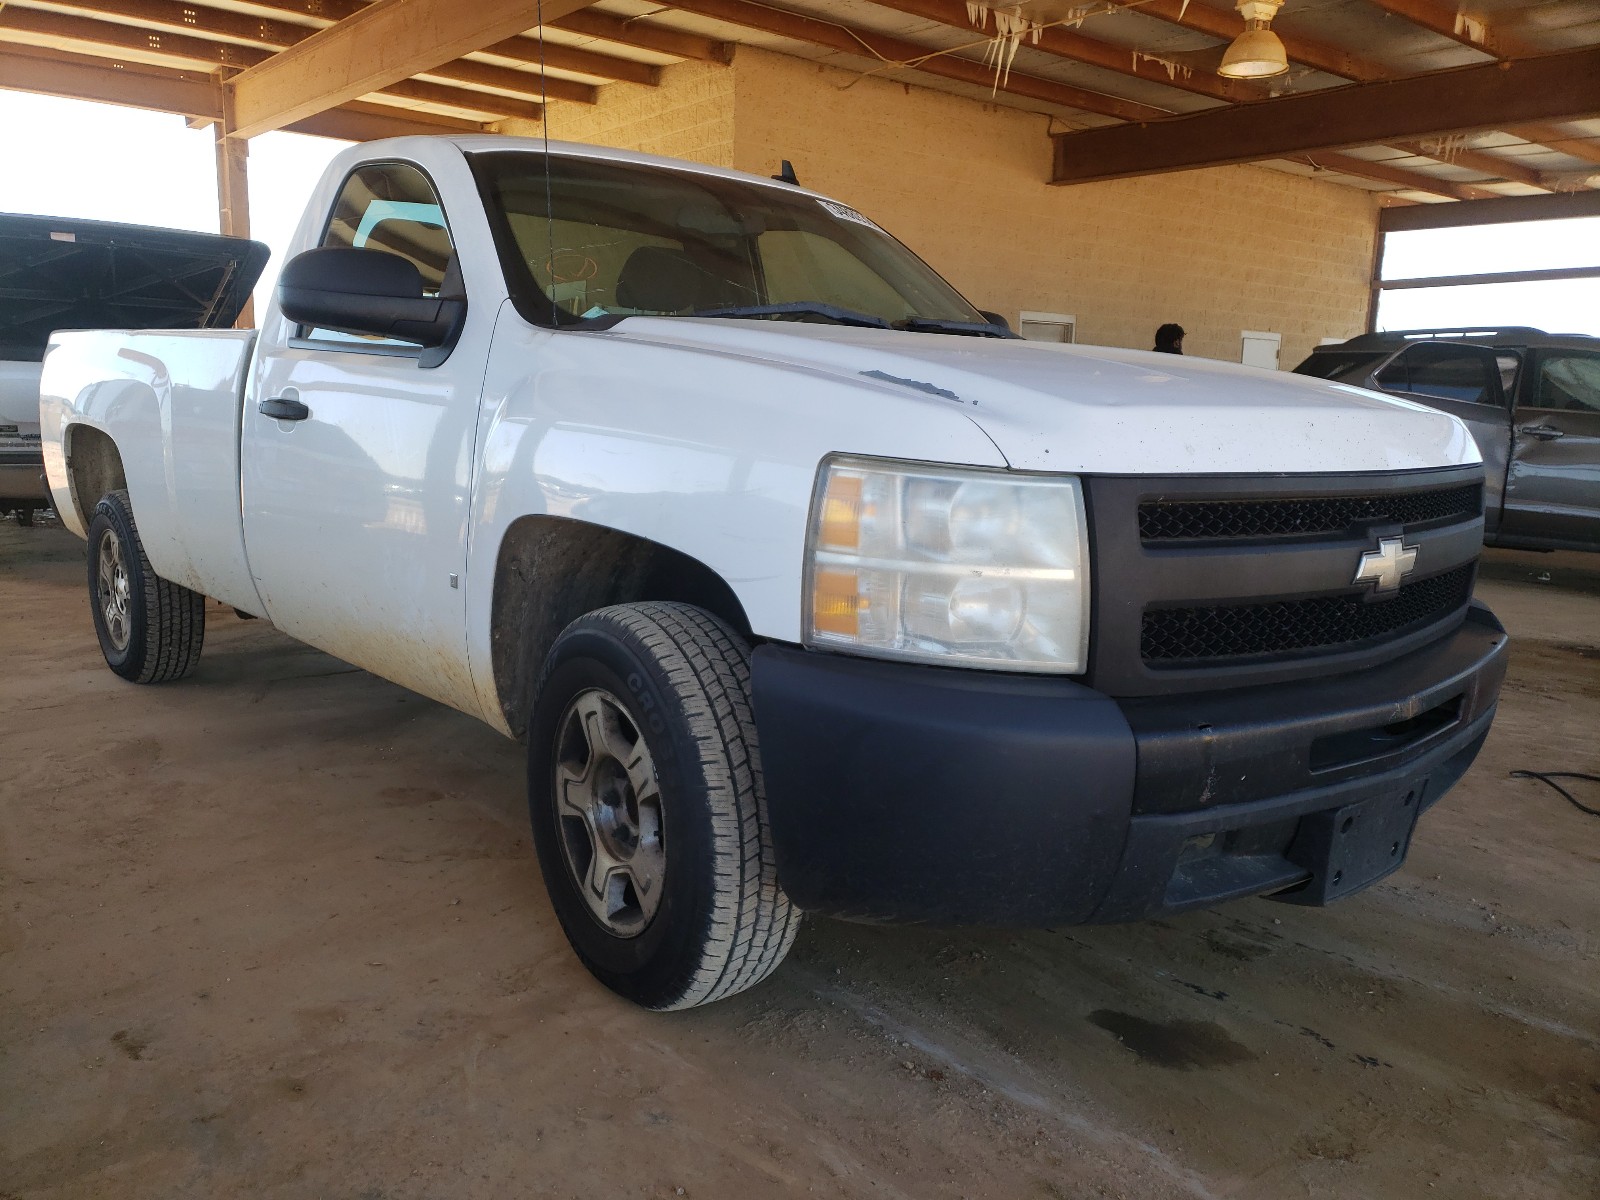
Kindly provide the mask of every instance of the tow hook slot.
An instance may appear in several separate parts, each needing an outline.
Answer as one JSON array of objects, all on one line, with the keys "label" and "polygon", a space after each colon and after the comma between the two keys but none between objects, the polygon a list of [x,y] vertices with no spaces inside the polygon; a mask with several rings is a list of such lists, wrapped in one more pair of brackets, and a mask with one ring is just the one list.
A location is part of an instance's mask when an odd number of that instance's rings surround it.
[{"label": "tow hook slot", "polygon": [[1415,716],[1400,721],[1324,736],[1311,743],[1309,767],[1314,773],[1381,759],[1411,748],[1459,724],[1464,696],[1459,694]]}]

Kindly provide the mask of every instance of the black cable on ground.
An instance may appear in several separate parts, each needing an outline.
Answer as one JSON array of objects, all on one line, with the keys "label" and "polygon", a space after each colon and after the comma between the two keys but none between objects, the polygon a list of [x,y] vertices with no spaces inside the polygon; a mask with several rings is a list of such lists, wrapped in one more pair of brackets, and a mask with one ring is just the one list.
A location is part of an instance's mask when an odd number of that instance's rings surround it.
[{"label": "black cable on ground", "polygon": [[1527,778],[1540,780],[1556,790],[1575,807],[1588,815],[1600,817],[1600,810],[1586,805],[1577,800],[1568,790],[1554,781],[1559,778],[1581,780],[1600,783],[1600,776],[1573,772],[1540,772],[1528,770],[1514,770],[1509,773],[1511,778]]}]

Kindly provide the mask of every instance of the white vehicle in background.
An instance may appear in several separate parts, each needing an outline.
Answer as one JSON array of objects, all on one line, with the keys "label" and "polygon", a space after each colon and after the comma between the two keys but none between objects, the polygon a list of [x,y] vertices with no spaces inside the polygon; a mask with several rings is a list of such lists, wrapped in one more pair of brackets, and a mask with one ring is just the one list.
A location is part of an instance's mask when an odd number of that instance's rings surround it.
[{"label": "white vehicle in background", "polygon": [[233,324],[266,260],[265,248],[248,241],[203,234],[58,217],[0,214],[0,514],[15,513],[20,524],[31,524],[33,513],[49,506],[39,428],[39,385],[41,364],[52,330],[116,327],[134,329],[216,328]]},{"label": "white vehicle in background", "polygon": [[573,947],[599,980],[649,1008],[689,1007],[743,990],[777,967],[805,910],[857,920],[1032,925],[1131,920],[1260,893],[1317,905],[1361,889],[1401,864],[1416,821],[1467,769],[1488,731],[1504,670],[1506,634],[1471,594],[1482,536],[1483,474],[1471,437],[1454,417],[1348,387],[1183,357],[1019,341],[853,208],[788,183],[603,149],[493,137],[370,142],[338,157],[313,196],[261,331],[65,333],[54,338],[41,383],[46,467],[63,522],[89,541],[89,598],[109,666],[138,683],[179,678],[201,655],[204,595],[528,741],[531,821],[551,900]]}]

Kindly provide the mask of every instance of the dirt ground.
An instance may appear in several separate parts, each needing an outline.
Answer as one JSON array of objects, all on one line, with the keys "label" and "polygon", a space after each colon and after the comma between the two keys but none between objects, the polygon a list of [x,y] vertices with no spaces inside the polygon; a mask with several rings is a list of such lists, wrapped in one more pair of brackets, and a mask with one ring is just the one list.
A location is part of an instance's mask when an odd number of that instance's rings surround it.
[{"label": "dirt ground", "polygon": [[25,530],[2,521],[0,538],[0,1197],[565,1198],[822,1196],[910,1198],[1600,1197],[1600,823],[1511,768],[1600,772],[1600,596],[1548,584],[1493,581],[1481,589],[1516,636],[1511,676],[1488,748],[1463,784],[1423,820],[1406,869],[1365,894],[1323,911],[1257,901],[1126,927],[1004,933],[806,924],[790,961],[756,990],[708,1009],[661,1016],[635,1010],[595,985],[568,951],[539,883],[526,828],[520,748],[478,724],[217,608],[197,675],[172,687],[133,688],[103,668],[85,604],[81,544],[57,528]]}]

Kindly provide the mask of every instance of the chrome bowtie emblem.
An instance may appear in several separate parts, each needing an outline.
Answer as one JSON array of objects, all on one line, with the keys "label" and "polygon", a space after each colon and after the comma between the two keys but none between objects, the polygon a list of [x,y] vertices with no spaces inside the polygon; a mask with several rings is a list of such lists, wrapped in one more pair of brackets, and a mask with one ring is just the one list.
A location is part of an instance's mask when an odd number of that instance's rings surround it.
[{"label": "chrome bowtie emblem", "polygon": [[1353,583],[1358,584],[1370,582],[1375,584],[1374,592],[1378,594],[1391,593],[1399,589],[1402,579],[1414,569],[1418,552],[1415,546],[1403,546],[1403,537],[1384,537],[1379,539],[1377,550],[1362,553]]}]

